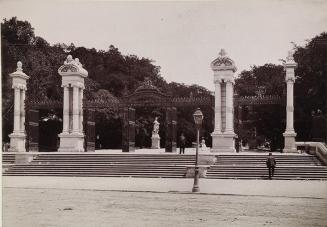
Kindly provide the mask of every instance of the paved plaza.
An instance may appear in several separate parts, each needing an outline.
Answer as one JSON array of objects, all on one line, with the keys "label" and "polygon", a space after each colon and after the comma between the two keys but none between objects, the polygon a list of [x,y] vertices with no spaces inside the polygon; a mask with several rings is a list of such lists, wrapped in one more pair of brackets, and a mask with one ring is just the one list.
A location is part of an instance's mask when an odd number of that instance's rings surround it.
[{"label": "paved plaza", "polygon": [[159,179],[127,178],[39,177],[3,177],[3,226],[7,227],[30,226],[61,226],[146,226],[297,226],[327,226],[327,181],[284,181],[252,180],[214,180],[200,179],[201,194],[190,194],[193,183],[192,179]]}]

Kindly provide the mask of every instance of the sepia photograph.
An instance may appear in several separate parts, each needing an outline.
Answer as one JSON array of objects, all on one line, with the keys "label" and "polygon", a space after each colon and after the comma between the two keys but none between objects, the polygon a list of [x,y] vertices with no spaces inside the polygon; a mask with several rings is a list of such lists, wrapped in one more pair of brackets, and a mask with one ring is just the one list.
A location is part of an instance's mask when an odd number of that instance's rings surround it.
[{"label": "sepia photograph", "polygon": [[241,0],[185,1],[37,0],[0,0],[1,46],[0,63],[1,83],[1,182],[1,227],[259,227],[327,227],[327,0]]}]

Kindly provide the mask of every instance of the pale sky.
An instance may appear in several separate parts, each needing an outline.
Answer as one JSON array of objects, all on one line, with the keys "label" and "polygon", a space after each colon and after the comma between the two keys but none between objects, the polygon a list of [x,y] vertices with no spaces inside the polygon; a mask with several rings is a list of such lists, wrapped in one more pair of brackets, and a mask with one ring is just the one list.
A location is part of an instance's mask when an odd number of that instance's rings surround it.
[{"label": "pale sky", "polygon": [[285,57],[292,46],[291,41],[303,46],[305,41],[327,30],[327,1],[299,0],[278,1],[270,0],[244,0],[203,2],[116,2],[87,0],[77,1],[28,1],[0,0],[0,11],[1,19],[16,16],[21,20],[28,20],[35,29],[35,34],[44,38],[51,44],[60,43],[70,44],[72,42],[77,46],[107,50],[112,43],[124,54],[133,54],[155,60],[154,64],[161,66],[161,75],[169,82],[174,81],[188,84],[199,84],[213,91],[213,73],[210,68],[210,64],[218,55],[220,48],[224,48],[228,54],[235,62],[238,69],[237,74],[253,65],[262,65],[266,63],[281,63],[277,60]]}]

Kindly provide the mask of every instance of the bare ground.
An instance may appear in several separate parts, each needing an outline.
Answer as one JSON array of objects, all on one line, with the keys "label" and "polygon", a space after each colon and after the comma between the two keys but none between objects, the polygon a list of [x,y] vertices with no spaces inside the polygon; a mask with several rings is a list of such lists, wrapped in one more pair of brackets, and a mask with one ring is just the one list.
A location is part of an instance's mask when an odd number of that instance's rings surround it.
[{"label": "bare ground", "polygon": [[56,189],[45,189],[3,188],[3,217],[2,221],[4,227],[94,227],[121,226],[166,226],[170,227],[177,226],[259,226],[281,226],[308,227],[315,226],[327,227],[327,199],[321,198],[299,198],[259,196],[215,195],[168,193],[138,192],[129,192],[86,190]]}]

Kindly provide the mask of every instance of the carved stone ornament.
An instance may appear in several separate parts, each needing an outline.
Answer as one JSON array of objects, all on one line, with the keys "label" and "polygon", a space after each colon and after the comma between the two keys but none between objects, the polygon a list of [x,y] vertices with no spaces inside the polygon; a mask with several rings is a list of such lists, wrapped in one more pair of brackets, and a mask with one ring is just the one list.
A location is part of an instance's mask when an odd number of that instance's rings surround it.
[{"label": "carved stone ornament", "polygon": [[78,58],[75,58],[75,61],[71,55],[68,55],[62,66],[58,69],[58,73],[61,75],[62,75],[61,73],[66,76],[67,75],[70,73],[72,73],[75,75],[77,74],[83,77],[87,77],[88,73],[83,67]]},{"label": "carved stone ornament", "polygon": [[61,70],[61,72],[77,72],[77,68],[72,65],[65,65]]},{"label": "carved stone ornament", "polygon": [[236,69],[234,61],[230,58],[227,55],[226,51],[224,49],[220,49],[222,50],[219,52],[218,58],[215,59],[211,64],[211,68],[214,70],[232,70],[234,73],[236,70]]},{"label": "carved stone ornament", "polygon": [[159,91],[159,89],[155,86],[153,85],[151,80],[147,77],[146,77],[144,81],[135,91],[138,92],[136,91],[147,90],[154,90]]}]

